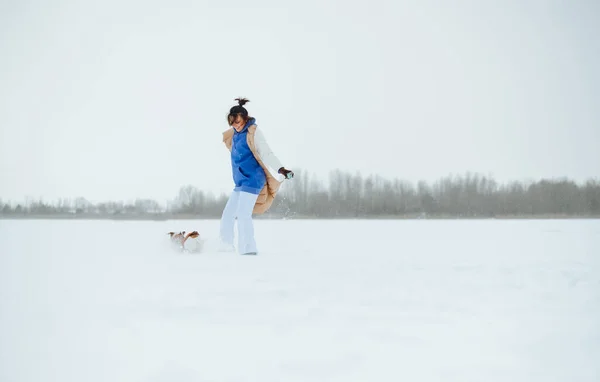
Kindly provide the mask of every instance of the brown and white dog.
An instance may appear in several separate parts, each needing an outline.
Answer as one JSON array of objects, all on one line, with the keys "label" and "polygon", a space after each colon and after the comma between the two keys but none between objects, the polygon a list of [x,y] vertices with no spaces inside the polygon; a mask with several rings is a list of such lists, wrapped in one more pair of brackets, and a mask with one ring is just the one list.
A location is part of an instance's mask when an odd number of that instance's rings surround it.
[{"label": "brown and white dog", "polygon": [[197,231],[193,231],[186,234],[185,230],[178,233],[172,232],[167,232],[170,237],[172,244],[177,246],[180,250],[186,250],[194,252],[201,250],[201,244],[200,235]]}]

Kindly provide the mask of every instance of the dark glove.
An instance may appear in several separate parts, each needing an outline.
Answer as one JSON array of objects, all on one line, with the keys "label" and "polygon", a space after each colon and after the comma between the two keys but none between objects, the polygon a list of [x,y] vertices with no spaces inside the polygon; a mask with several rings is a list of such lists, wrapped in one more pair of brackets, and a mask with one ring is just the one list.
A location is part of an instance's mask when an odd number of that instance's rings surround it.
[{"label": "dark glove", "polygon": [[278,170],[278,173],[284,175],[285,178],[287,179],[291,179],[295,176],[294,175],[293,171],[285,169],[286,168],[282,167]]}]

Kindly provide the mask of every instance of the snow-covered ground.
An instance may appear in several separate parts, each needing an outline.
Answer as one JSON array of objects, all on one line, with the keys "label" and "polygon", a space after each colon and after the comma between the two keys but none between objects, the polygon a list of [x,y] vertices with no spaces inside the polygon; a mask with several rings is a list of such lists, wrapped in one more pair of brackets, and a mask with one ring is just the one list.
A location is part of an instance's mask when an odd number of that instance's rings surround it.
[{"label": "snow-covered ground", "polygon": [[323,381],[479,381],[585,381],[600,382],[600,220],[532,221],[350,221],[260,220],[255,222],[260,256],[244,256],[228,253],[180,254],[169,249],[166,231],[198,229],[203,236],[216,239],[219,221],[122,222],[116,221],[0,220],[0,382],[56,382]]}]

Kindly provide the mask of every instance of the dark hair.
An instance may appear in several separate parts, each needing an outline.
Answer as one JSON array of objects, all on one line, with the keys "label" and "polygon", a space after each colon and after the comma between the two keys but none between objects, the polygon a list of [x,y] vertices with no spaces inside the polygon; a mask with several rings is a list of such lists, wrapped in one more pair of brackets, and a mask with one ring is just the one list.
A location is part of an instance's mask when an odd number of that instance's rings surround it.
[{"label": "dark hair", "polygon": [[238,101],[238,105],[231,107],[229,113],[227,117],[228,124],[231,126],[237,115],[241,116],[245,123],[249,118],[250,118],[247,110],[243,107],[249,100],[245,98],[237,98],[234,100]]}]

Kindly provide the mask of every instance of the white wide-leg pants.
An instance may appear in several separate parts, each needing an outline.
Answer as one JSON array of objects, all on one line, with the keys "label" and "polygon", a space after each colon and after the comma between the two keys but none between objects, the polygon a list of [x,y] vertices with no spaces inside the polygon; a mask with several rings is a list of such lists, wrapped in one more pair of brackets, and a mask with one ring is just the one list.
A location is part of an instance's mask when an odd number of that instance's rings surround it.
[{"label": "white wide-leg pants", "polygon": [[220,239],[222,244],[233,246],[234,238],[234,224],[237,217],[238,225],[238,242],[237,251],[241,254],[257,252],[257,249],[254,236],[254,228],[252,218],[252,212],[258,195],[246,192],[238,191],[233,191],[230,196],[223,211],[220,224]]}]

